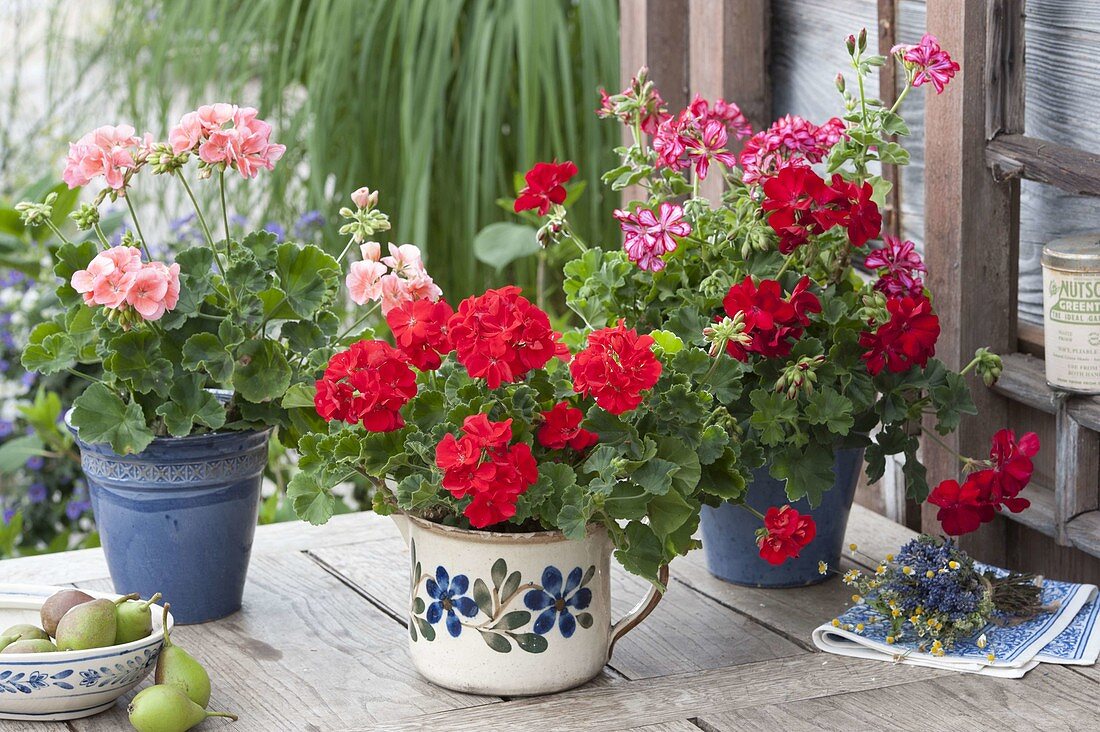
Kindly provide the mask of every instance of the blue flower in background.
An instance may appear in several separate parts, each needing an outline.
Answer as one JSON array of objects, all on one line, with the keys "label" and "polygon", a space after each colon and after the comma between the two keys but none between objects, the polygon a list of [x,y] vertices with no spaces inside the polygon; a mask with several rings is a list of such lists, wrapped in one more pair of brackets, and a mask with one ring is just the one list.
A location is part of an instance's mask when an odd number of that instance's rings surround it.
[{"label": "blue flower in background", "polygon": [[5,330],[0,333],[0,342],[7,348],[12,349],[16,348],[16,342],[13,334],[9,331]]},{"label": "blue flower in background", "polygon": [[276,222],[270,221],[264,225],[263,230],[275,234],[276,242],[280,243],[285,240],[286,233],[285,228]]},{"label": "blue flower in background", "polygon": [[2,518],[4,525],[9,525],[16,512],[16,508],[6,508],[2,514]]},{"label": "blue flower in background", "polygon": [[34,471],[40,471],[44,466],[44,460],[43,456],[33,455],[28,457],[25,463],[25,467],[29,470]]},{"label": "blue flower in background", "polygon": [[25,389],[30,389],[35,383],[37,379],[37,374],[33,372],[27,372],[22,375],[21,379],[21,383]]},{"label": "blue flower in background", "polygon": [[0,439],[6,438],[11,435],[14,431],[14,424],[10,421],[4,420],[0,420]]},{"label": "blue flower in background", "polygon": [[293,229],[294,237],[300,239],[305,238],[322,228],[325,224],[325,220],[321,212],[317,210],[312,210],[303,214],[294,225]]},{"label": "blue flower in background", "polygon": [[571,611],[578,611],[586,609],[592,601],[592,592],[588,587],[580,587],[583,576],[582,568],[577,567],[572,570],[565,582],[564,589],[562,574],[556,567],[550,566],[544,570],[542,577],[542,589],[533,589],[527,592],[523,602],[530,611],[542,611],[538,616],[533,627],[534,632],[542,636],[554,627],[556,621],[563,637],[570,638],[576,630],[576,620]]},{"label": "blue flower in background", "polygon": [[468,578],[464,575],[456,575],[452,580],[443,566],[438,566],[435,579],[429,578],[426,583],[426,591],[434,601],[428,607],[425,616],[428,622],[434,625],[446,614],[446,627],[452,637],[459,637],[462,627],[456,611],[469,619],[478,614],[478,607],[472,598],[465,596],[469,588]]},{"label": "blue flower in background", "polygon": [[46,485],[40,482],[37,482],[30,485],[27,492],[27,496],[30,503],[35,504],[40,504],[46,500],[48,493]]},{"label": "blue flower in background", "polygon": [[10,363],[8,360],[0,358],[0,373],[6,373],[10,368]]},{"label": "blue flower in background", "polygon": [[247,224],[247,219],[244,215],[238,214],[231,214],[229,217],[230,224],[235,227],[240,228],[244,228]]},{"label": "blue flower in background", "polygon": [[66,516],[72,521],[78,520],[81,516],[91,508],[90,503],[86,501],[72,500],[66,506]]}]

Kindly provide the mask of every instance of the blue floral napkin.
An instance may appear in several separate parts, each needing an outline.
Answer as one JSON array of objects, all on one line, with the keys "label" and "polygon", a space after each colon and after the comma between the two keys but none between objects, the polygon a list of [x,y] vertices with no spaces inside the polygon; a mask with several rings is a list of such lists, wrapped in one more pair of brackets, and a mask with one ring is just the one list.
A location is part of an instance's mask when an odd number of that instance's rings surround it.
[{"label": "blue floral napkin", "polygon": [[[817,627],[813,633],[813,641],[820,650],[841,655],[889,661],[1018,679],[1040,663],[1093,665],[1100,654],[1100,629],[1097,624],[1100,608],[1095,585],[1070,583],[1043,579],[1042,603],[1057,608],[1022,622],[991,623],[971,637],[958,640],[948,655],[936,656],[919,651],[916,643],[900,642],[887,645],[888,624],[876,620],[876,615],[863,603],[857,604],[838,617],[841,627],[835,627],[831,622]],[[844,629],[863,624],[863,632]],[[997,568],[989,568],[1002,575],[1008,572]],[[981,571],[988,568],[975,564]]]}]

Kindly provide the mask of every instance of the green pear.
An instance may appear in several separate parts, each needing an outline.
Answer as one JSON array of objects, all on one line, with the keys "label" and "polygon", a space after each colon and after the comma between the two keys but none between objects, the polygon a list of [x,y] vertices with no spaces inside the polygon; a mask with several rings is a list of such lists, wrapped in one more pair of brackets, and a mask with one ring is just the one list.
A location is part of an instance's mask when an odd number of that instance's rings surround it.
[{"label": "green pear", "polygon": [[193,702],[204,708],[209,702],[211,692],[210,677],[201,664],[182,648],[173,644],[170,638],[168,623],[168,615],[170,604],[165,603],[163,611],[164,645],[158,658],[155,674],[155,683],[172,686],[180,690]]},{"label": "green pear", "polygon": [[161,598],[161,593],[157,593],[145,602],[129,600],[118,605],[116,611],[116,633],[114,644],[120,645],[146,638],[152,633],[152,617],[150,606]]},{"label": "green pear", "polygon": [[6,654],[25,653],[41,653],[54,652],[58,650],[56,646],[49,640],[36,639],[17,641],[6,646],[0,653],[0,655]]},{"label": "green pear", "polygon": [[210,717],[224,717],[236,722],[237,715],[224,712],[209,712],[193,701],[183,692],[174,686],[156,685],[145,688],[132,699],[128,707],[129,721],[137,732],[185,732]]},{"label": "green pear", "polygon": [[19,637],[14,635],[10,636],[0,635],[0,652],[9,645],[19,640]]},{"label": "green pear", "polygon": [[92,601],[93,597],[82,591],[73,589],[60,590],[48,598],[42,606],[40,612],[42,629],[51,636],[56,636],[57,626],[63,616],[73,607],[79,604]]},{"label": "green pear", "polygon": [[110,646],[114,644],[117,626],[116,615],[116,604],[132,599],[128,596],[117,601],[106,599],[98,599],[74,606],[64,615],[58,625],[55,637],[59,650],[85,650]]},{"label": "green pear", "polygon": [[14,638],[15,641],[22,640],[49,640],[49,635],[41,629],[33,625],[27,624],[18,624],[9,627],[0,634],[0,637]]}]

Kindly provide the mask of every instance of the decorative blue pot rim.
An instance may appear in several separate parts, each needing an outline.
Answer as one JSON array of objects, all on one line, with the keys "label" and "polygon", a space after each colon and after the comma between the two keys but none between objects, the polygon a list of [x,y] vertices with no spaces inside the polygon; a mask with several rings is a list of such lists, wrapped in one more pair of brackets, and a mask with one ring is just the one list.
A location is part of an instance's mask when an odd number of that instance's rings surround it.
[{"label": "decorative blue pot rim", "polygon": [[166,450],[191,449],[198,449],[217,443],[223,443],[226,439],[234,437],[243,438],[254,436],[262,436],[265,440],[275,427],[269,427],[259,430],[219,431],[183,437],[163,436],[156,436],[143,452],[125,456],[117,455],[107,443],[89,443],[82,440],[79,434],[79,428],[71,423],[72,407],[65,412],[64,423],[66,427],[83,448],[89,448],[106,455],[113,455],[119,460],[145,460],[152,453],[162,453]]},{"label": "decorative blue pot rim", "polygon": [[[523,532],[507,532],[460,528],[428,520],[399,511],[390,517],[398,521],[405,519],[424,529],[438,534],[475,542],[490,543],[553,543],[575,541],[565,536],[561,530],[554,530]],[[586,539],[607,529],[597,523],[587,524]]]}]

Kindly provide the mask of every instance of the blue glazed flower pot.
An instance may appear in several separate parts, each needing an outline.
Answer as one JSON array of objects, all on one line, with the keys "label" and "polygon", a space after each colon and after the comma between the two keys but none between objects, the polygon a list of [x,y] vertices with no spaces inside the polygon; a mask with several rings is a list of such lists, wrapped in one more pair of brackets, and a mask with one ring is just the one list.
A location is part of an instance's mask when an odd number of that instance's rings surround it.
[{"label": "blue glazed flower pot", "polygon": [[106,444],[90,444],[80,440],[78,431],[70,425],[80,447],[82,466],[88,483],[92,506],[114,587],[119,594],[137,593],[146,598],[159,591],[170,604],[175,621],[182,624],[202,623],[230,615],[240,609],[260,502],[263,472],[266,465],[270,430],[218,433],[180,438],[157,438],[140,454],[119,456]]},{"label": "blue glazed flower pot", "polygon": [[748,488],[747,504],[763,514],[770,507],[788,503],[800,513],[813,515],[817,530],[815,539],[802,550],[798,558],[788,560],[782,565],[772,565],[760,557],[755,541],[755,531],[762,526],[760,520],[742,507],[727,503],[715,508],[703,506],[701,518],[703,544],[709,571],[718,578],[740,585],[769,588],[797,587],[818,584],[829,577],[819,573],[818,563],[824,561],[832,568],[838,568],[848,519],[863,458],[863,448],[837,449],[833,468],[835,477],[833,488],[825,493],[820,505],[812,509],[805,499],[791,503],[787,498],[783,482],[770,477],[766,466],[754,471],[754,477]]}]

